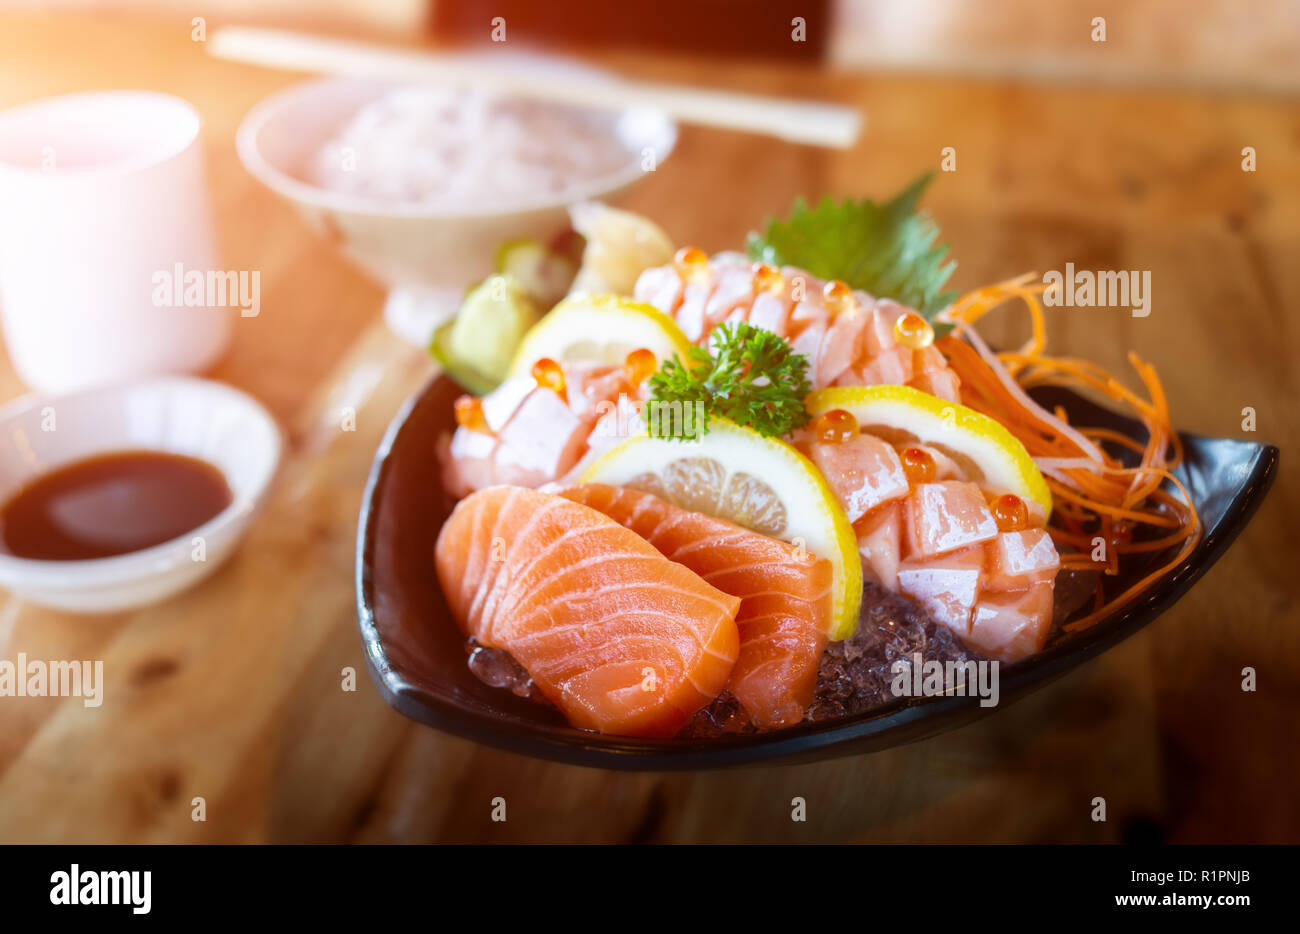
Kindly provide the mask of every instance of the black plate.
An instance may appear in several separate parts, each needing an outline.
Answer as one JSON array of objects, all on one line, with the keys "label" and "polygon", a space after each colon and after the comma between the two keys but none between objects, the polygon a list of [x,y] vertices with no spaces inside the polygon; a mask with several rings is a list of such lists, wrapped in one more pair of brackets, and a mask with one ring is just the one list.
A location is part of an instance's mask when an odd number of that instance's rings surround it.
[{"label": "black plate", "polygon": [[[855,754],[910,742],[965,723],[998,709],[979,707],[979,697],[900,698],[863,714],[776,731],[703,740],[643,740],[602,735],[570,728],[557,711],[484,685],[468,671],[464,642],[444,603],[434,572],[434,541],[453,503],[441,490],[436,439],[453,426],[452,403],[461,390],[447,378],[438,378],[408,402],[390,427],[373,463],[360,516],[356,565],[359,622],[368,668],[384,699],[404,715],[451,733],[519,753],[581,765],[620,769],[696,769],[730,767],[777,759],[793,762]],[[1187,560],[1164,576],[1142,599],[1087,630],[1052,642],[1044,651],[1000,671],[1000,701],[1005,704],[1078,665],[1145,626],[1178,599],[1216,561],[1258,508],[1275,475],[1279,450],[1272,445],[1183,434],[1186,456],[1180,472],[1205,526],[1205,535]],[[1131,435],[1141,432],[1139,425],[1064,390],[1052,390],[1039,401],[1064,405],[1072,423],[1110,427]],[[1115,582],[1121,587],[1144,572],[1131,566]]]}]

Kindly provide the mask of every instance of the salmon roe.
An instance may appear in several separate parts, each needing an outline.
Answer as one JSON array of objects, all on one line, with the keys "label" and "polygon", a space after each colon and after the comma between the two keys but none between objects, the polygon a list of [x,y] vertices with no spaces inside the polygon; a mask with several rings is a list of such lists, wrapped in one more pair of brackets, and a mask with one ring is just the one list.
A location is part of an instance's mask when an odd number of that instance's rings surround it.
[{"label": "salmon roe", "polygon": [[839,444],[849,441],[859,433],[859,425],[854,415],[844,409],[833,409],[820,415],[813,421],[812,429],[817,440],[827,443]]},{"label": "salmon roe", "polygon": [[752,288],[756,295],[762,292],[768,292],[774,295],[778,295],[782,293],[785,287],[785,278],[777,268],[766,263],[754,263],[752,270]]},{"label": "salmon roe", "polygon": [[558,395],[567,402],[566,382],[563,371],[559,363],[550,358],[543,357],[533,364],[531,372],[534,379],[539,387],[552,389]]},{"label": "salmon roe", "polygon": [[627,354],[624,364],[624,372],[628,381],[632,388],[637,388],[658,368],[657,360],[653,352],[646,348],[638,348]]},{"label": "salmon roe", "polygon": [[936,478],[938,469],[934,459],[928,451],[917,447],[906,447],[899,453],[908,481],[912,484],[927,483],[932,482]]},{"label": "salmon roe", "polygon": [[486,434],[492,434],[484,415],[480,398],[469,395],[462,395],[454,401],[454,413],[457,424],[466,429]]},{"label": "salmon roe", "polygon": [[990,508],[1000,532],[1006,533],[1022,531],[1029,527],[1029,515],[1027,507],[1021,498],[1013,494],[1007,493],[995,497],[990,503]]},{"label": "salmon roe", "polygon": [[693,281],[708,271],[708,256],[704,251],[696,247],[688,246],[679,249],[674,256],[673,262],[678,275],[684,283]]},{"label": "salmon roe", "polygon": [[827,309],[834,314],[851,309],[856,303],[851,287],[841,280],[831,280],[826,283],[823,289],[823,296]]},{"label": "salmon roe", "polygon": [[899,344],[913,350],[921,350],[931,345],[934,340],[934,331],[930,324],[920,315],[914,312],[907,312],[898,318],[894,326],[894,335]]}]

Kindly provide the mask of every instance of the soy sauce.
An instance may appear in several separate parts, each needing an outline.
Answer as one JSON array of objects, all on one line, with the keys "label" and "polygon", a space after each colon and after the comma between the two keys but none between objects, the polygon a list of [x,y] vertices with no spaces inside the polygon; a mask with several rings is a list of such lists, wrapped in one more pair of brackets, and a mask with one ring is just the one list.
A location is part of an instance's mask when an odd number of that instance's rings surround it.
[{"label": "soy sauce", "polygon": [[222,512],[234,499],[223,473],[208,462],[177,454],[142,450],[118,452],[77,461],[42,475],[18,491],[0,509],[0,551],[22,558],[49,560],[79,560],[114,556],[141,550],[183,536]]}]

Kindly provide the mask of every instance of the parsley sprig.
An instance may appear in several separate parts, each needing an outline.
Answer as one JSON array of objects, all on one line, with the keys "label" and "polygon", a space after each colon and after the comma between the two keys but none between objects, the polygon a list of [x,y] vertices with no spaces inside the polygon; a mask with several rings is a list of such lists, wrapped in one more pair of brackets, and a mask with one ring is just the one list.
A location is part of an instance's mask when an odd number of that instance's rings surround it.
[{"label": "parsley sprig", "polygon": [[824,279],[839,279],[878,298],[891,298],[920,312],[942,335],[951,326],[933,321],[935,315],[950,304],[958,293],[941,291],[956,265],[947,258],[948,246],[936,244],[940,229],[930,217],[918,211],[918,203],[932,176],[927,172],[888,202],[876,203],[868,199],[835,201],[827,196],[812,208],[799,198],[785,220],[769,219],[764,232],[750,235],[748,246],[750,257],[777,266],[796,266]]},{"label": "parsley sprig", "polygon": [[[812,390],[807,378],[808,356],[794,352],[783,337],[744,322],[719,325],[710,337],[710,349],[691,347],[688,360],[668,359],[650,379],[650,406],[700,403],[704,420],[698,431],[707,431],[709,416],[718,416],[751,427],[763,435],[778,437],[806,424],[810,418],[802,400]],[[668,419],[650,418],[649,431],[658,437],[681,438]]]}]

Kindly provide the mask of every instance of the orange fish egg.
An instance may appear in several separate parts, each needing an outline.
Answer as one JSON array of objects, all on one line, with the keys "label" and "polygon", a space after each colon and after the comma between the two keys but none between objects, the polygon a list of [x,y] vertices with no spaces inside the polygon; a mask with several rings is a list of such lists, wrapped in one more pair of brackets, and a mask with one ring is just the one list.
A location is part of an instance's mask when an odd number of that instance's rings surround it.
[{"label": "orange fish egg", "polygon": [[1029,515],[1027,507],[1021,498],[1013,494],[1008,493],[994,497],[989,505],[1000,532],[1005,533],[1023,531],[1029,527]]},{"label": "orange fish egg", "polygon": [[899,454],[908,480],[910,484],[928,483],[933,481],[937,475],[937,466],[933,457],[925,449],[914,447],[906,447]]},{"label": "orange fish egg", "polygon": [[638,387],[656,371],[658,364],[653,352],[646,348],[638,348],[627,354],[624,364],[624,373],[632,388]]},{"label": "orange fish egg", "polygon": [[934,340],[934,331],[930,324],[921,316],[914,312],[907,312],[898,318],[894,326],[894,336],[898,343],[912,350],[921,350],[931,345]]},{"label": "orange fish egg", "polygon": [[481,399],[470,395],[462,395],[454,401],[454,413],[457,424],[469,430],[485,434],[492,434],[484,416]]},{"label": "orange fish egg", "polygon": [[780,295],[784,290],[786,283],[783,275],[778,269],[768,264],[759,262],[754,264],[752,268],[752,285],[753,291],[756,295],[762,292],[768,292],[774,295]]},{"label": "orange fish egg", "polygon": [[831,280],[826,283],[823,289],[823,297],[828,310],[835,314],[848,310],[856,306],[856,301],[851,287],[841,280]]},{"label": "orange fish egg", "polygon": [[552,389],[558,395],[567,402],[566,382],[563,371],[559,363],[550,358],[543,357],[533,364],[531,372],[534,379],[539,387]]},{"label": "orange fish egg", "polygon": [[813,420],[812,429],[817,439],[822,442],[838,444],[847,442],[858,434],[859,430],[858,422],[853,414],[843,409],[832,409]]},{"label": "orange fish egg", "polygon": [[708,273],[708,256],[704,251],[696,247],[681,247],[674,256],[674,266],[679,276],[684,283],[694,281]]}]

